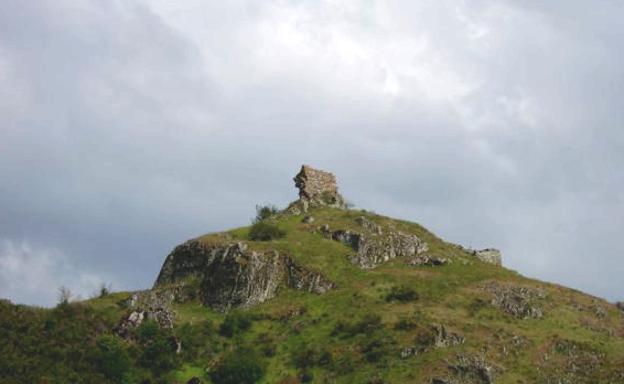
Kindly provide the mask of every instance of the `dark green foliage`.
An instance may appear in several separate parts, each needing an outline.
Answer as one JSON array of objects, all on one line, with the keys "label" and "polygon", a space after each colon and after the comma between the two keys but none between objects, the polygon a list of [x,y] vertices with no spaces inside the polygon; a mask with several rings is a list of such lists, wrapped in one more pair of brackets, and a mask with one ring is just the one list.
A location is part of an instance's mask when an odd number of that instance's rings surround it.
[{"label": "dark green foliage", "polygon": [[369,341],[363,346],[362,351],[367,361],[372,363],[380,361],[385,354],[387,353],[384,342],[380,339],[374,339]]},{"label": "dark green foliage", "polygon": [[293,362],[296,367],[305,370],[317,366],[327,367],[332,363],[333,359],[331,353],[325,348],[317,346],[307,346],[303,345],[297,349],[293,356]]},{"label": "dark green foliage", "polygon": [[256,216],[253,220],[252,223],[256,223],[267,219],[279,213],[279,209],[273,205],[266,205],[262,206],[258,205],[256,207]]},{"label": "dark green foliage", "polygon": [[91,357],[102,329],[111,329],[114,325],[108,322],[101,314],[84,305],[68,303],[51,310],[45,310],[13,304],[0,300],[0,383],[88,383],[113,382],[99,372]]},{"label": "dark green foliage", "polygon": [[471,316],[475,316],[480,310],[488,306],[488,302],[480,298],[476,298],[472,300],[468,306],[468,310]]},{"label": "dark green foliage", "polygon": [[98,295],[99,298],[103,298],[109,295],[111,291],[111,287],[104,284],[103,283],[100,287]]},{"label": "dark green foliage", "polygon": [[97,341],[96,345],[92,353],[91,358],[97,370],[106,377],[114,382],[122,382],[122,380],[131,369],[132,363],[129,355],[124,345],[123,341],[116,337],[111,335],[102,335]]},{"label": "dark green foliage", "polygon": [[201,331],[200,327],[193,326],[190,324],[186,323],[175,329],[175,333],[177,338],[181,343],[183,347],[182,350],[183,357],[189,359],[193,359],[197,358],[199,350],[205,341],[205,338]]},{"label": "dark green foliage", "polygon": [[253,321],[253,317],[247,313],[243,312],[235,311],[229,313],[221,324],[219,328],[219,332],[222,336],[231,337],[244,331],[250,328]]},{"label": "dark green foliage", "polygon": [[285,236],[286,232],[280,229],[277,225],[264,221],[259,221],[252,225],[249,231],[249,239],[256,241],[268,241],[281,238]]},{"label": "dark green foliage", "polygon": [[171,335],[169,331],[161,329],[155,321],[145,321],[139,328],[137,332],[138,338],[142,348],[142,352],[139,358],[139,364],[152,372],[158,377],[179,365],[176,353],[176,339]]},{"label": "dark green foliage", "polygon": [[152,320],[148,320],[143,322],[137,330],[136,332],[139,342],[146,343],[154,339],[160,332],[160,328],[157,322]]},{"label": "dark green foliage", "polygon": [[418,293],[412,288],[407,286],[393,286],[390,291],[385,297],[385,300],[388,302],[396,301],[404,303],[414,301],[418,299],[419,297]]},{"label": "dark green foliage", "polygon": [[265,370],[265,366],[263,361],[254,351],[248,350],[235,350],[225,356],[223,360],[210,375],[214,384],[250,384],[257,383],[263,377]]},{"label": "dark green foliage", "polygon": [[415,328],[417,324],[414,320],[413,318],[407,317],[403,316],[405,317],[398,318],[400,319],[394,324],[394,329],[397,330],[409,330]]},{"label": "dark green foliage", "polygon": [[340,336],[351,337],[360,334],[368,334],[383,328],[380,316],[376,314],[366,314],[363,318],[353,323],[342,321],[337,322],[332,333],[333,336]]}]

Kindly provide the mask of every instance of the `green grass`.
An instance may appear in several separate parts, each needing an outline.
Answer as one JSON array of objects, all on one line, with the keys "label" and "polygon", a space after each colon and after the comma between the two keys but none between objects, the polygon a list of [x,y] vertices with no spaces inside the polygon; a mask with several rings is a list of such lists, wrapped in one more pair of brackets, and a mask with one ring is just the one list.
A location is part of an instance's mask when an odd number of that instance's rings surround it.
[{"label": "green grass", "polygon": [[[602,364],[598,371],[586,370],[588,376],[579,378],[578,383],[607,382],[624,364],[624,315],[610,304],[577,291],[525,278],[514,271],[480,262],[454,245],[445,242],[418,224],[395,220],[368,212],[319,209],[312,212],[314,224],[303,224],[300,216],[273,216],[266,219],[285,233],[284,237],[268,241],[249,241],[249,227],[236,228],[221,234],[209,234],[196,239],[207,245],[224,244],[241,240],[255,251],[276,250],[292,257],[299,265],[321,273],[336,284],[336,288],[323,295],[282,288],[274,299],[244,311],[254,319],[250,328],[228,337],[218,332],[225,315],[206,308],[198,301],[175,305],[175,336],[186,324],[196,330],[196,350],[180,355],[177,367],[164,377],[167,382],[184,383],[193,376],[209,382],[207,372],[214,368],[229,351],[251,348],[257,352],[266,368],[263,383],[294,382],[304,369],[297,365],[297,356],[307,349],[329,358],[314,360],[304,371],[314,377],[314,382],[363,383],[376,376],[388,383],[429,383],[432,377],[444,377],[458,354],[481,355],[497,369],[496,383],[510,384],[544,382],[548,373],[565,371],[565,358],[544,360],[553,344],[560,341],[576,343],[591,352],[601,354]],[[326,223],[333,230],[363,230],[356,220],[360,216],[387,228],[417,235],[429,244],[429,255],[452,259],[452,264],[436,267],[407,265],[401,260],[394,260],[370,270],[359,269],[347,259],[355,251],[340,243],[324,238],[316,228]],[[518,319],[491,305],[491,294],[482,288],[486,282],[537,287],[548,294],[540,303],[544,311],[542,319]],[[87,310],[78,317],[65,319],[65,326],[79,330],[92,329],[92,335],[86,338],[88,344],[98,334],[107,333],[126,310],[119,304],[130,295],[126,291],[81,303]],[[33,364],[46,360],[37,352],[37,339],[30,339],[28,349],[16,343],[22,333],[41,329],[52,314],[52,310],[28,309],[34,321],[20,331],[15,308],[2,306],[0,329],[4,326],[17,347],[3,353],[18,357],[34,353]],[[400,356],[401,348],[415,346],[422,332],[427,331],[434,324],[444,324],[446,328],[465,337],[465,344],[443,348],[428,347],[426,352],[406,358]],[[381,322],[364,333],[334,333],[338,323],[354,324],[371,314],[379,315]],[[404,301],[387,301],[386,296],[394,287],[406,287],[418,293],[418,299]],[[143,347],[129,340],[128,349],[133,358],[138,358]],[[415,320],[412,328],[396,329],[394,324],[408,317]],[[596,305],[606,308],[605,318],[595,316]],[[91,372],[88,360],[76,365],[85,372]],[[79,341],[67,341],[63,351],[71,351]],[[154,377],[137,367],[137,377]],[[64,378],[73,377],[68,373],[54,373]],[[542,373],[537,373],[536,364],[542,366]],[[46,333],[53,341],[57,336]],[[75,321],[83,322],[79,328]]]}]

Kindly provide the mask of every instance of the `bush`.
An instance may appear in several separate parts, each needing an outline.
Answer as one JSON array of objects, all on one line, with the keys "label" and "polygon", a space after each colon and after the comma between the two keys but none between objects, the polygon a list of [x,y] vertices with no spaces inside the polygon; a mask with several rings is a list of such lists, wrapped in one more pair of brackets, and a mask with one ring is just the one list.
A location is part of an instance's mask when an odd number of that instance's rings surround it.
[{"label": "bush", "polygon": [[293,356],[293,362],[296,367],[301,369],[305,371],[315,366],[327,366],[331,364],[333,359],[331,353],[327,350],[323,348],[306,346],[301,346]]},{"label": "bush", "polygon": [[260,221],[253,224],[249,232],[249,236],[250,240],[259,241],[268,241],[281,238],[285,236],[286,232],[280,229],[274,224],[269,223],[265,221]]},{"label": "bush", "polygon": [[161,329],[156,321],[150,320],[142,323],[137,330],[138,339],[142,351],[139,360],[140,365],[148,369],[158,376],[169,371],[178,365],[178,359],[176,353],[177,346],[175,340],[168,331]]},{"label": "bush", "polygon": [[246,350],[237,350],[227,355],[223,360],[210,375],[214,384],[250,384],[257,383],[264,375],[265,368],[263,362],[254,351]]},{"label": "bush", "polygon": [[380,316],[375,314],[368,314],[359,320],[353,323],[349,323],[342,321],[337,322],[335,327],[331,335],[342,335],[350,337],[359,334],[369,334],[379,329],[383,328]]},{"label": "bush", "polygon": [[231,337],[244,331],[250,328],[253,321],[253,317],[249,314],[241,312],[230,312],[225,318],[221,324],[219,330],[220,334],[227,337]]},{"label": "bush", "polygon": [[129,371],[131,367],[131,359],[121,340],[111,335],[102,335],[97,342],[95,348],[92,353],[92,360],[97,370],[113,382],[122,382],[123,378]]},{"label": "bush", "polygon": [[256,208],[256,215],[252,222],[254,224],[267,219],[279,213],[279,209],[276,207],[272,205],[268,205],[262,206],[257,205]]},{"label": "bush", "polygon": [[403,303],[417,300],[419,297],[418,293],[411,287],[403,286],[393,286],[388,294],[384,297],[387,302],[397,301]]}]

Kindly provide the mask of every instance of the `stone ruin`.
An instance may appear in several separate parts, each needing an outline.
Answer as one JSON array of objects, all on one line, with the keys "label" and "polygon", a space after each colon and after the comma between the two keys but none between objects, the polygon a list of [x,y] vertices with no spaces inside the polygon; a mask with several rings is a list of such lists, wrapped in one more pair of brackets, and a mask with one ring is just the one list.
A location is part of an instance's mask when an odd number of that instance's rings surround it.
[{"label": "stone ruin", "polygon": [[294,178],[295,184],[299,191],[299,199],[296,203],[301,206],[304,213],[310,206],[328,206],[340,208],[345,208],[345,203],[343,198],[339,193],[336,178],[332,173],[315,169],[307,165],[303,165],[300,171]]}]

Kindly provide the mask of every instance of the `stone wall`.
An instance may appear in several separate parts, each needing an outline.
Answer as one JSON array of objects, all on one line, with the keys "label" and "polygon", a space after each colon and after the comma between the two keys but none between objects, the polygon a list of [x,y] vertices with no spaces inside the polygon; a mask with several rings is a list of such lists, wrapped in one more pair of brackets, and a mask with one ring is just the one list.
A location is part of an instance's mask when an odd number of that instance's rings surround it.
[{"label": "stone wall", "polygon": [[318,170],[304,164],[300,171],[294,178],[295,184],[299,191],[299,200],[292,204],[303,206],[302,207],[305,212],[309,206],[328,206],[344,208],[344,200],[338,192],[338,188],[336,178],[332,173]]}]

